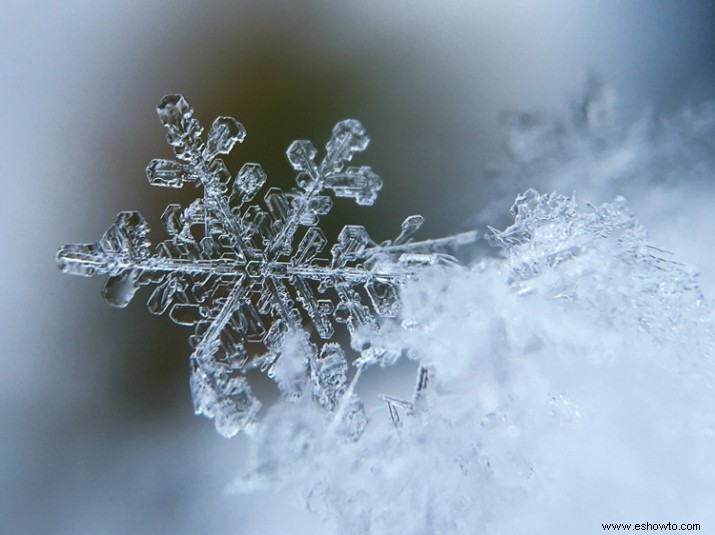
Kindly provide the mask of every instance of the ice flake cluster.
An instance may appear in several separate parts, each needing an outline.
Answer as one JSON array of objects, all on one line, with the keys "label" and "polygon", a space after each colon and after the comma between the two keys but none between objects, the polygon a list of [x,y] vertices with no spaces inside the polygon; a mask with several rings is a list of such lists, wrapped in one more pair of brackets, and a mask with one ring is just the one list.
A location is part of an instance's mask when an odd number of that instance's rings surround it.
[{"label": "ice flake cluster", "polygon": [[[517,197],[511,210],[512,222],[491,230],[488,240],[500,254],[459,270],[431,269],[402,287],[399,322],[386,322],[370,342],[413,358],[429,379],[429,387],[411,398],[380,395],[387,405],[367,407],[372,419],[360,441],[335,447],[335,437],[324,432],[319,420],[295,406],[274,406],[253,445],[246,473],[235,481],[235,490],[246,492],[258,487],[283,488],[305,499],[307,507],[337,530],[358,534],[421,533],[467,534],[498,533],[518,534],[596,532],[605,518],[714,519],[708,512],[715,472],[710,458],[715,444],[715,337],[712,308],[699,286],[699,273],[654,242],[630,209],[647,214],[653,209],[653,191],[665,191],[666,207],[687,201],[681,211],[688,214],[678,246],[706,242],[710,208],[701,220],[697,206],[711,206],[709,181],[687,179],[713,176],[713,104],[671,120],[653,120],[668,127],[653,137],[638,124],[627,127],[610,117],[605,137],[603,94],[586,102],[587,123],[569,135],[563,134],[557,147],[578,147],[554,159],[551,140],[530,139],[531,128],[512,127],[510,141],[522,135],[522,150],[535,155],[503,183],[513,186],[515,180],[570,192],[577,186],[580,198],[614,200],[596,205],[577,203],[577,196],[527,190]],[[678,223],[665,208],[649,223],[661,229]],[[628,202],[613,192],[632,194]],[[296,454],[296,441],[307,454]]]},{"label": "ice flake cluster", "polygon": [[[147,302],[152,314],[167,314],[175,323],[192,327],[191,386],[195,412],[213,419],[219,432],[229,437],[252,424],[261,405],[252,392],[244,373],[257,368],[268,373],[286,398],[300,398],[309,376],[313,396],[320,406],[353,423],[348,433],[356,437],[364,426],[363,405],[346,389],[347,361],[342,348],[333,342],[318,347],[315,342],[332,340],[336,322],[346,324],[355,350],[362,350],[359,367],[396,357],[366,343],[367,336],[379,329],[378,319],[397,316],[400,305],[397,289],[426,266],[455,262],[444,250],[474,241],[476,232],[438,240],[415,242],[411,238],[424,222],[420,215],[406,218],[396,239],[377,244],[362,225],[345,225],[326,258],[327,239],[318,225],[320,218],[331,210],[334,197],[353,199],[359,205],[372,205],[383,183],[369,166],[348,166],[354,155],[367,147],[369,138],[358,120],[342,120],[334,128],[322,160],[311,141],[295,140],[286,151],[296,175],[296,186],[288,192],[269,187],[261,203],[253,201],[268,179],[260,164],[246,163],[233,178],[220,156],[227,154],[247,135],[243,126],[233,117],[217,117],[203,141],[204,129],[182,95],[167,95],[156,108],[177,159],[152,159],[145,172],[151,185],[178,189],[191,182],[203,187],[203,195],[186,207],[169,204],[161,219],[170,238],[160,243],[152,254],[146,221],[138,211],[119,212],[116,221],[96,243],[64,245],[56,256],[62,271],[82,276],[109,275],[102,293],[109,304],[124,308],[142,285],[156,285]],[[313,328],[319,340],[311,341],[307,329]]]},{"label": "ice flake cluster", "polygon": [[666,339],[673,341],[682,337],[686,329],[695,327],[690,323],[703,321],[707,316],[705,300],[697,281],[699,273],[693,267],[674,261],[671,254],[650,242],[644,228],[631,213],[623,196],[597,207],[589,206],[585,212],[578,211],[575,198],[557,194],[541,195],[532,189],[518,196],[512,208],[514,223],[503,231],[492,230],[490,240],[506,252],[508,280],[521,293],[540,292],[552,298],[589,306],[595,312],[612,322],[630,322],[632,328],[642,330],[659,340]]},{"label": "ice flake cluster", "polygon": [[[676,262],[651,241],[622,198],[597,206],[578,207],[574,197],[528,191],[518,196],[512,210],[514,222],[503,230],[492,229],[492,241],[502,254],[457,271],[435,266],[402,288],[401,325],[390,321],[370,338],[375,345],[397,344],[421,369],[415,395],[410,401],[383,394],[386,405],[372,407],[373,418],[360,441],[336,444],[336,439],[306,407],[283,404],[272,408],[254,441],[247,471],[234,482],[234,490],[247,493],[257,488],[287,489],[304,498],[308,508],[327,520],[335,530],[356,534],[423,533],[449,534],[500,533],[572,533],[575,522],[586,531],[597,530],[606,515],[654,515],[662,488],[687,493],[711,480],[715,473],[709,461],[715,437],[715,406],[712,395],[714,334],[711,311],[700,292],[695,271]],[[692,503],[703,505],[713,494],[706,492]],[[583,514],[584,502],[594,509]]]}]

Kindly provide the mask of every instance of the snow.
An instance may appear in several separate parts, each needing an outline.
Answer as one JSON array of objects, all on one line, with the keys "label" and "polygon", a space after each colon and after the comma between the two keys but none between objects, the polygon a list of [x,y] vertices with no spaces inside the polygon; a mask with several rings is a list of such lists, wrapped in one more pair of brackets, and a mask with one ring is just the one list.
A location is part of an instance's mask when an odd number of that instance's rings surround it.
[{"label": "snow", "polygon": [[385,337],[431,372],[422,411],[403,411],[397,423],[385,406],[372,407],[370,424],[358,442],[349,442],[326,430],[314,412],[302,406],[278,404],[270,409],[261,433],[252,444],[252,469],[235,483],[237,489],[247,491],[257,484],[291,491],[334,528],[351,533],[565,533],[599,531],[601,522],[639,519],[697,521],[713,520],[707,512],[715,468],[708,458],[715,443],[715,403],[712,393],[713,314],[698,288],[693,271],[666,258],[653,245],[622,199],[596,207],[579,208],[571,196],[541,195],[532,190],[516,199],[514,224],[496,235],[505,248],[503,258],[481,261],[468,268],[438,268],[403,290],[401,322],[385,325],[374,343]]}]

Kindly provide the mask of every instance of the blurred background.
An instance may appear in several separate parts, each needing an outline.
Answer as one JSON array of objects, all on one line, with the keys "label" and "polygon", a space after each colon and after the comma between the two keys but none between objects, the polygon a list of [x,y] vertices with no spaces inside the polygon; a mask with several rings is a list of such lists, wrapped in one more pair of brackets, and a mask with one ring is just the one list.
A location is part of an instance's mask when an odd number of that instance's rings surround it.
[{"label": "blurred background", "polygon": [[[210,422],[192,415],[188,378],[188,331],[146,311],[143,292],[124,310],[111,309],[99,295],[103,281],[65,276],[58,271],[53,257],[61,244],[95,242],[121,210],[140,210],[150,224],[153,243],[161,239],[160,216],[168,202],[188,202],[196,191],[150,188],[143,173],[149,159],[172,156],[153,108],[164,94],[182,92],[207,126],[216,115],[234,115],[246,126],[248,137],[227,162],[233,172],[245,161],[261,162],[272,184],[288,187],[294,178],[283,152],[293,139],[309,139],[322,148],[337,120],[357,117],[373,139],[356,164],[372,166],[385,182],[376,206],[362,209],[347,201],[336,201],[328,225],[365,224],[377,241],[394,237],[407,214],[425,215],[422,237],[438,237],[483,224],[479,214],[495,213],[494,226],[506,223],[510,202],[523,183],[498,183],[500,163],[505,160],[503,112],[521,110],[560,114],[580,98],[594,72],[614,90],[622,113],[638,116],[648,108],[667,115],[715,96],[715,3],[704,1],[459,1],[331,2],[327,1],[199,2],[186,1],[62,2],[5,0],[0,7],[0,181],[0,270],[0,530],[4,533],[283,533],[322,533],[326,530],[288,496],[226,496],[223,488],[240,472],[246,449],[245,438],[224,440]],[[715,245],[709,233],[676,251],[708,272],[698,251]],[[669,235],[657,211],[637,215],[661,229],[667,243]]]}]

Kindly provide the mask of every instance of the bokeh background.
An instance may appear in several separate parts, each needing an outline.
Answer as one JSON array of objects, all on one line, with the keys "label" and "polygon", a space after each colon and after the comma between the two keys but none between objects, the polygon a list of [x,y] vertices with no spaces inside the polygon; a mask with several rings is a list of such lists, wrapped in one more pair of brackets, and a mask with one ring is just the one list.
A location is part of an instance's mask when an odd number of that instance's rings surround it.
[{"label": "bokeh background", "polygon": [[[361,119],[373,141],[358,163],[373,166],[385,183],[375,207],[359,208],[349,202],[337,202],[327,224],[363,223],[378,241],[396,235],[403,217],[418,212],[428,219],[421,235],[435,237],[467,229],[511,188],[494,173],[505,153],[500,118],[509,109],[558,113],[580,96],[593,73],[613,87],[622,109],[637,115],[648,107],[665,114],[715,97],[715,3],[704,1],[455,1],[338,2],[318,1],[209,2],[187,1],[62,2],[5,0],[0,7],[0,244],[0,531],[4,533],[262,533],[322,533],[326,530],[289,497],[269,495],[239,496],[224,494],[224,487],[240,472],[247,445],[242,437],[227,441],[214,432],[211,422],[192,416],[188,379],[186,331],[146,312],[143,293],[125,310],[110,309],[100,297],[101,281],[64,276],[55,267],[54,254],[63,243],[95,241],[121,210],[136,209],[146,215],[156,242],[161,237],[159,218],[166,203],[188,201],[194,192],[149,188],[143,170],[150,158],[171,156],[153,107],[165,93],[183,92],[206,125],[217,115],[234,115],[245,125],[249,136],[228,161],[232,171],[245,161],[260,161],[273,184],[289,186],[292,175],[283,151],[294,138],[310,139],[323,147],[335,122],[346,117]],[[697,247],[684,247],[685,260],[697,263]],[[700,247],[711,248],[714,237],[701,235]],[[495,211],[508,216],[508,203]]]}]

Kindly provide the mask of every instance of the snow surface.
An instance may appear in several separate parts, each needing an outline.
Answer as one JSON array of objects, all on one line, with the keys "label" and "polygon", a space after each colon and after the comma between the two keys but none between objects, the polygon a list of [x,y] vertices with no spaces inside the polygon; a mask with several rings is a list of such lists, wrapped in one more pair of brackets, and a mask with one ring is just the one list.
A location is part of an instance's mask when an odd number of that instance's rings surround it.
[{"label": "snow surface", "polygon": [[[709,220],[698,216],[711,205],[715,114],[710,103],[666,119],[647,116],[627,125],[605,87],[595,84],[566,120],[542,117],[507,129],[512,159],[500,175],[566,191],[566,195],[525,190],[513,203],[511,224],[486,236],[496,251],[465,267],[435,267],[401,290],[402,310],[398,319],[384,321],[380,332],[366,339],[375,347],[403,355],[428,373],[427,387],[410,401],[385,390],[387,404],[367,402],[370,421],[359,440],[348,440],[335,431],[307,397],[272,407],[251,443],[252,455],[246,471],[233,483],[233,490],[280,489],[303,499],[307,508],[341,532],[434,534],[600,532],[604,522],[667,522],[712,525],[715,425],[712,306],[701,291],[698,270],[654,242],[631,210],[640,209],[667,242],[676,228],[703,236]],[[665,218],[654,208],[653,197],[667,197],[681,218]],[[632,204],[620,194],[601,202],[616,190],[635,198]],[[684,206],[692,207],[691,218],[684,215]],[[581,197],[600,202],[578,204]],[[684,246],[685,258],[694,250]]]},{"label": "snow surface", "polygon": [[529,189],[514,203],[514,223],[503,231],[494,231],[494,241],[503,248],[503,255],[465,268],[439,268],[404,289],[402,323],[386,323],[373,343],[398,348],[431,372],[422,404],[392,420],[385,406],[373,407],[366,431],[358,441],[345,440],[324,425],[324,418],[308,400],[273,406],[254,440],[251,470],[233,485],[244,493],[260,488],[288,488],[304,498],[308,508],[348,533],[571,533],[606,522],[711,522],[712,483],[715,469],[710,459],[715,440],[715,404],[712,389],[713,316],[697,285],[697,274],[650,243],[643,228],[629,211],[623,197],[597,207],[578,207],[572,196],[542,195]]}]

